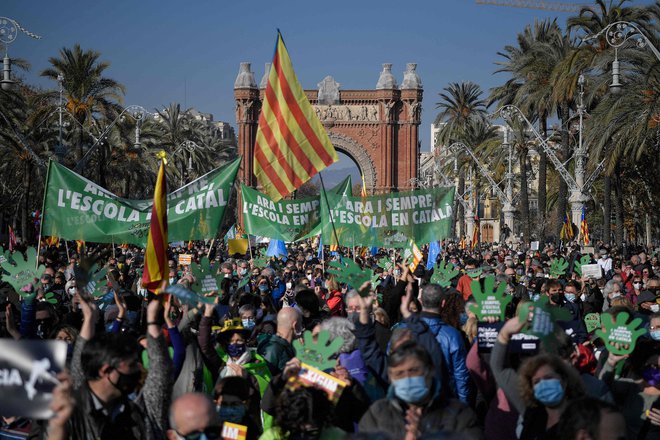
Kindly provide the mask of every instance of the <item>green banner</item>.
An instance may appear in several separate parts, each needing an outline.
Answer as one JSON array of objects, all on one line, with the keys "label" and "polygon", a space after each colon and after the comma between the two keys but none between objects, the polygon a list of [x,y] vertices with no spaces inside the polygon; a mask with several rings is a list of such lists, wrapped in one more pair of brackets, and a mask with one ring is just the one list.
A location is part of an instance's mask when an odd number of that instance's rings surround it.
[{"label": "green banner", "polygon": [[444,239],[450,235],[452,224],[452,209],[455,191],[453,187],[442,187],[406,192],[396,192],[362,198],[335,194],[328,192],[321,196],[322,237],[324,245],[337,244],[344,246],[369,246],[402,248],[409,247],[409,238],[419,245]]},{"label": "green banner", "polygon": [[[153,200],[132,200],[120,198],[94,183],[52,160],[49,165],[44,202],[44,213],[42,229],[42,236],[55,236],[69,240],[82,240],[101,243],[127,243],[146,246],[151,215]],[[235,178],[238,171],[241,158],[212,171],[168,195],[168,237],[170,242],[207,239],[214,237],[223,219]]]},{"label": "green banner", "polygon": [[[243,221],[244,229],[248,234],[282,240],[286,242],[292,242],[308,238],[317,235],[321,232],[321,219],[320,196],[291,200],[281,200],[275,203],[266,195],[252,188],[242,185],[241,186]],[[350,194],[352,181],[350,175],[330,191],[339,194]]]}]

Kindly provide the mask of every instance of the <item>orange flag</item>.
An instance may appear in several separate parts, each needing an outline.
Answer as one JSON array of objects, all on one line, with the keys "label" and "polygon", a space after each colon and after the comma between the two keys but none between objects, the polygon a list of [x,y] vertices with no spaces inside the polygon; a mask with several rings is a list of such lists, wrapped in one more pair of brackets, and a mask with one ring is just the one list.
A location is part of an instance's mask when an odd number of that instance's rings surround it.
[{"label": "orange flag", "polygon": [[256,136],[254,173],[264,192],[275,202],[292,192],[325,168],[338,160],[338,155],[326,132],[297,79],[287,50],[278,31],[276,49],[266,88]]},{"label": "orange flag", "polygon": [[163,159],[160,166],[155,187],[153,205],[151,215],[150,225],[144,263],[144,269],[142,279],[142,287],[152,291],[158,291],[162,280],[168,279],[169,275],[167,256],[167,252],[168,240],[166,187],[165,160]]}]

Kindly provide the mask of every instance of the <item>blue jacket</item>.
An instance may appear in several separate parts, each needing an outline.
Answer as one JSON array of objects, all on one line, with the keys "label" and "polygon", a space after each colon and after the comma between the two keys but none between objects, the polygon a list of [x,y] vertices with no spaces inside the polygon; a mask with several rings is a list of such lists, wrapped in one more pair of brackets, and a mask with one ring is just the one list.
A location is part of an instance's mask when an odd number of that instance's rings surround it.
[{"label": "blue jacket", "polygon": [[450,377],[450,384],[451,388],[455,389],[456,395],[462,402],[468,404],[470,386],[469,385],[470,378],[466,363],[467,351],[461,334],[458,330],[442,321],[440,315],[423,311],[421,315],[422,320],[427,324],[431,333],[435,335],[436,340],[440,347],[443,357],[444,366]]}]

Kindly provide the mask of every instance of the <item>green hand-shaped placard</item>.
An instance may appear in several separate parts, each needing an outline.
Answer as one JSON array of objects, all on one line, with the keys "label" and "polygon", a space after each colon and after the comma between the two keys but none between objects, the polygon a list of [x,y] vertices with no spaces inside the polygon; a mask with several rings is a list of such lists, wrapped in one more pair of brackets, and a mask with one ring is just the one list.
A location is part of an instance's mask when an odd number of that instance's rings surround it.
[{"label": "green hand-shaped placard", "polygon": [[548,350],[557,344],[554,336],[555,322],[558,320],[570,320],[572,317],[568,310],[549,304],[549,300],[546,295],[542,295],[536,302],[520,309],[518,317],[520,321],[527,321],[529,313],[532,312],[533,316],[532,321],[523,332],[529,334],[536,336],[539,338]]},{"label": "green hand-shaped placard", "polygon": [[582,276],[582,266],[586,264],[590,264],[591,260],[591,258],[587,255],[582,256],[578,262],[577,259],[574,263],[574,272],[578,274],[578,276]]},{"label": "green hand-shaped placard", "polygon": [[356,289],[358,289],[366,282],[371,282],[374,275],[373,271],[369,269],[361,269],[358,264],[347,258],[342,261],[333,261],[329,263],[327,271],[329,274],[334,275],[339,282],[347,284]]},{"label": "green hand-shaped placard", "polygon": [[445,261],[442,261],[436,265],[432,276],[430,280],[431,284],[437,284],[443,287],[447,287],[451,285],[451,280],[461,272],[459,270],[455,270],[452,264]]},{"label": "green hand-shaped placard", "polygon": [[476,279],[480,277],[483,271],[483,270],[480,266],[479,268],[467,270],[467,273],[471,278]]},{"label": "green hand-shaped placard", "polygon": [[[107,274],[107,268],[101,268],[100,271],[95,263],[87,272],[87,275],[83,279],[87,281],[86,285],[79,285],[78,287],[84,291],[88,295],[97,298],[104,296],[107,292],[107,289],[103,289],[108,285],[104,282]],[[79,284],[82,280],[77,279]]]},{"label": "green hand-shaped placard", "polygon": [[596,329],[595,333],[597,337],[601,338],[604,342],[608,351],[617,355],[624,355],[632,353],[638,338],[648,331],[644,328],[638,328],[642,323],[642,318],[634,318],[630,323],[626,324],[629,317],[628,312],[621,312],[615,317],[608,313],[603,314],[601,318],[601,323],[605,330],[600,329]]},{"label": "green hand-shaped placard", "polygon": [[246,286],[249,282],[250,281],[250,277],[248,276],[244,276],[239,282],[237,286],[238,291],[239,290]]},{"label": "green hand-shaped placard", "polygon": [[590,313],[586,315],[585,314],[584,320],[587,330],[590,333],[595,330],[601,327],[601,318],[599,313]]},{"label": "green hand-shaped placard", "polygon": [[[26,298],[25,292],[21,292],[21,289],[28,284],[33,284],[35,288],[41,273],[44,269],[43,265],[37,266],[37,254],[35,248],[31,247],[27,249],[25,260],[20,254],[14,254],[12,257],[9,252],[4,252],[4,256],[10,263],[4,264],[3,269],[10,274],[2,277],[22,296]],[[14,264],[10,264],[13,259]]]},{"label": "green hand-shaped placard", "polygon": [[320,370],[324,370],[334,368],[337,361],[330,358],[337,353],[345,341],[341,337],[337,337],[330,341],[330,333],[326,330],[321,330],[318,335],[315,343],[311,331],[306,331],[303,336],[304,340],[304,345],[298,340],[293,341],[293,345],[296,351],[296,357],[302,362],[312,366]]},{"label": "green hand-shaped placard", "polygon": [[267,249],[261,249],[256,257],[255,256],[254,263],[254,267],[263,268],[267,266],[270,258],[266,255],[267,253]]},{"label": "green hand-shaped placard", "polygon": [[560,258],[552,261],[551,266],[549,271],[551,276],[555,278],[559,278],[561,276],[565,275],[567,269],[569,264],[564,258]]},{"label": "green hand-shaped placard", "polygon": [[383,269],[385,271],[389,271],[393,266],[392,260],[387,257],[383,257],[378,260],[377,265]]},{"label": "green hand-shaped placard", "polygon": [[51,304],[57,304],[58,301],[53,292],[49,292],[44,295],[43,300]]},{"label": "green hand-shaped placard", "polygon": [[165,293],[174,295],[180,300],[182,304],[186,304],[192,307],[196,307],[200,303],[213,304],[215,299],[207,297],[203,297],[179,284],[175,285],[169,286],[164,290]]},{"label": "green hand-shaped placard", "polygon": [[215,274],[216,270],[210,267],[210,263],[209,258],[205,257],[201,259],[199,264],[192,262],[191,267],[192,273],[195,279],[195,282],[192,287],[196,291],[203,294],[214,292],[217,292],[224,276],[223,274]]},{"label": "green hand-shaped placard", "polygon": [[507,283],[500,283],[496,290],[494,289],[495,281],[495,276],[487,276],[484,280],[484,289],[482,291],[480,282],[475,280],[471,284],[471,291],[477,304],[470,306],[471,310],[478,318],[481,321],[488,317],[498,317],[502,322],[505,318],[505,311],[506,307],[512,299],[512,296],[506,294]]}]

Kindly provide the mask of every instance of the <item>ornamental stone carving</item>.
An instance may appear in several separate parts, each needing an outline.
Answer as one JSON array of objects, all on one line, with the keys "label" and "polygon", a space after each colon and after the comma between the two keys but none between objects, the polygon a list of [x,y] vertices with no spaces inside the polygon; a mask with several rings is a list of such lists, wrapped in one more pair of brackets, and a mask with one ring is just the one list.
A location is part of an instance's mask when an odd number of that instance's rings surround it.
[{"label": "ornamental stone carving", "polygon": [[331,141],[337,150],[341,151],[353,159],[357,164],[364,177],[367,187],[373,189],[376,185],[376,171],[374,163],[366,149],[351,137],[333,132],[329,132],[328,134]]},{"label": "ornamental stone carving", "polygon": [[321,121],[331,121],[358,122],[378,122],[380,119],[380,114],[378,105],[315,105],[314,107],[317,115]]},{"label": "ornamental stone carving", "polygon": [[316,85],[319,87],[318,96],[318,104],[329,105],[339,104],[340,100],[340,92],[339,90],[340,84],[336,82],[332,76],[326,76],[321,82]]}]

